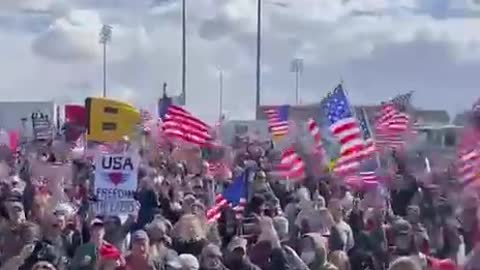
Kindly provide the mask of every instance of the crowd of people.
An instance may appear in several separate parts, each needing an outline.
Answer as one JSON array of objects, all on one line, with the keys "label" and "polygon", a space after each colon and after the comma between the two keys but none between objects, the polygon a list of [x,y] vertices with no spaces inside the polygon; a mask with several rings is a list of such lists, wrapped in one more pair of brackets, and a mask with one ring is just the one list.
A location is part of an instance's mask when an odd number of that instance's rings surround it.
[{"label": "crowd of people", "polygon": [[[274,173],[277,152],[272,148],[258,145],[234,149],[234,157],[230,173],[213,176],[208,171],[209,164],[204,159],[200,171],[192,173],[185,162],[172,158],[170,150],[164,150],[153,158],[143,149],[139,151],[143,159],[138,175],[138,189],[135,195],[139,207],[134,215],[122,216],[103,216],[92,211],[92,205],[97,201],[92,188],[94,184],[91,162],[85,158],[68,158],[61,160],[48,148],[42,153],[26,153],[17,157],[17,163],[2,163],[8,172],[1,183],[0,248],[0,269],[87,270],[127,269],[132,270],[319,270],[453,270],[457,269],[474,270],[480,269],[478,209],[479,199],[476,194],[466,192],[445,173],[431,174],[428,181],[420,180],[409,170],[405,156],[398,153],[392,156],[396,166],[390,179],[373,188],[363,189],[349,186],[341,179],[326,172],[319,176],[309,176],[296,182],[283,179]],[[39,185],[30,170],[31,159],[43,159],[42,163],[69,162],[73,167],[73,180],[59,184],[63,200],[54,200],[55,193]],[[215,205],[215,194],[219,194],[229,186],[234,178],[247,171],[249,185],[247,202],[241,213],[227,206],[221,209],[221,216],[212,223],[207,217],[208,210]]]}]

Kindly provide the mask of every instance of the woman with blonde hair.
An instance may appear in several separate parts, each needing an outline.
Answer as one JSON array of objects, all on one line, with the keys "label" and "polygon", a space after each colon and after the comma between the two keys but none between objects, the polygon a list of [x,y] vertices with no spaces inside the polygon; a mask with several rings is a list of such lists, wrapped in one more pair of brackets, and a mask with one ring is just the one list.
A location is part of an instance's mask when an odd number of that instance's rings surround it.
[{"label": "woman with blonde hair", "polygon": [[400,257],[391,263],[388,269],[389,270],[420,270],[422,269],[420,265],[414,258],[404,256],[406,257]]},{"label": "woman with blonde hair", "polygon": [[335,252],[331,252],[328,256],[328,261],[332,264],[338,268],[338,270],[349,270],[352,268],[351,267],[348,255],[343,251],[333,251]]}]

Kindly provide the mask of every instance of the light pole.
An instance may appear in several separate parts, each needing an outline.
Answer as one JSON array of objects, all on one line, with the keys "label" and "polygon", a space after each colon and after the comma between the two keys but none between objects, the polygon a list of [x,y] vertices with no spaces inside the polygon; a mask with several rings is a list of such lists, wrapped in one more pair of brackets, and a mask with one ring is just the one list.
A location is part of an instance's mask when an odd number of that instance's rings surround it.
[{"label": "light pole", "polygon": [[112,35],[112,26],[108,25],[103,25],[100,32],[100,38],[99,40],[100,44],[103,44],[103,97],[105,98],[107,94],[107,60],[106,62],[107,56],[107,44],[111,41]]},{"label": "light pole", "polygon": [[260,104],[260,100],[261,68],[261,24],[262,4],[262,0],[257,0],[257,38],[256,42],[257,47],[256,60],[256,116],[258,119],[259,115]]},{"label": "light pole", "polygon": [[219,120],[221,120],[223,116],[223,70],[219,69]]},{"label": "light pole", "polygon": [[186,0],[182,0],[182,94],[184,102],[186,103],[186,72],[187,74],[186,67],[186,38]]},{"label": "light pole", "polygon": [[303,71],[303,59],[297,58],[296,58],[292,60],[290,68],[290,71],[295,73],[295,95],[296,105],[298,105],[300,100],[299,95],[299,78],[301,74]]}]

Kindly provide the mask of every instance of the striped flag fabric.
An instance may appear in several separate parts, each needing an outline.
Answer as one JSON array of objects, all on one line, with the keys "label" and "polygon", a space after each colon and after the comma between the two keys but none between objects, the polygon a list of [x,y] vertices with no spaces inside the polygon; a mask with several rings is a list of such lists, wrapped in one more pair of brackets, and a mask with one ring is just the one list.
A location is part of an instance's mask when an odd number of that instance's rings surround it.
[{"label": "striped flag fabric", "polygon": [[314,140],[315,148],[314,152],[320,155],[321,159],[324,164],[328,164],[328,160],[327,153],[323,145],[322,139],[321,135],[320,130],[316,122],[313,118],[309,118],[307,121],[307,125],[309,132]]},{"label": "striped flag fabric", "polygon": [[322,102],[322,109],[329,122],[329,129],[340,144],[340,156],[334,169],[337,174],[347,174],[358,168],[358,162],[363,159],[364,142],[361,129],[354,115],[342,85],[340,84],[331,92],[327,96]]},{"label": "striped flag fabric", "polygon": [[375,137],[377,146],[379,150],[384,150],[388,148],[393,149],[399,149],[405,146],[405,141],[406,137],[410,131],[410,118],[408,114],[398,111],[393,104],[389,103],[383,105],[378,118],[375,124]]},{"label": "striped flag fabric", "polygon": [[210,224],[216,222],[221,216],[222,210],[227,207],[231,207],[235,212],[236,217],[240,219],[243,217],[245,207],[247,203],[247,183],[248,171],[244,171],[243,173],[236,178],[230,186],[228,186],[222,194],[218,194],[215,199],[215,205],[207,211],[207,222]]},{"label": "striped flag fabric", "polygon": [[352,186],[361,187],[371,187],[375,186],[379,184],[379,179],[376,172],[374,171],[362,171],[357,174],[350,175],[345,178],[347,184]]},{"label": "striped flag fabric", "polygon": [[364,109],[362,109],[360,113],[360,114],[357,115],[362,132],[362,134],[364,141],[365,146],[363,152],[364,156],[366,157],[370,157],[377,153],[376,145],[369,126],[368,119],[366,113]]},{"label": "striped flag fabric", "polygon": [[185,109],[175,105],[170,105],[167,110],[162,124],[164,135],[170,138],[175,138],[185,142],[200,146],[204,146],[208,144],[212,139],[210,132],[210,126],[205,123],[201,120],[192,115],[190,112]]},{"label": "striped flag fabric", "polygon": [[480,176],[480,130],[473,126],[468,126],[463,129],[457,148],[458,158],[456,164],[456,168],[459,179],[463,186],[467,186],[471,184],[477,180]]},{"label": "striped flag fabric", "polygon": [[215,177],[218,175],[220,175],[225,172],[228,168],[227,164],[224,163],[226,162],[220,161],[212,161],[208,163],[208,168],[207,175],[211,177]]},{"label": "striped flag fabric", "polygon": [[465,187],[468,186],[477,180],[480,176],[480,149],[472,149],[470,150],[466,150],[460,151],[459,156],[457,163],[457,169],[458,175],[462,185]]},{"label": "striped flag fabric", "polygon": [[299,180],[305,177],[306,166],[301,156],[297,154],[295,148],[291,146],[283,150],[281,159],[280,163],[277,168],[280,174],[290,180]]},{"label": "striped flag fabric", "polygon": [[267,109],[264,111],[267,117],[268,124],[269,130],[274,140],[277,140],[281,139],[287,135],[289,130],[289,124],[288,120],[289,114],[289,105],[282,105],[276,107]]}]

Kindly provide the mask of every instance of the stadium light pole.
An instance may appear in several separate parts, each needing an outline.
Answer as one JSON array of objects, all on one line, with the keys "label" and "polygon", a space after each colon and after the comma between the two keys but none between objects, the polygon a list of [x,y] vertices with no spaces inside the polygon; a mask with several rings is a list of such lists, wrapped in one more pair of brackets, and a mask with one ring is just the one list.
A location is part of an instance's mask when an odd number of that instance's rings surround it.
[{"label": "stadium light pole", "polygon": [[218,80],[219,78],[219,119],[221,119],[223,114],[223,69],[222,71],[219,67],[218,72],[219,76]]},{"label": "stadium light pole", "polygon": [[107,94],[107,44],[111,41],[112,35],[112,26],[106,24],[102,26],[100,33],[100,38],[99,42],[103,45],[103,97],[105,98]]},{"label": "stadium light pole", "polygon": [[291,63],[290,70],[291,72],[295,73],[295,98],[297,106],[300,102],[299,91],[299,78],[303,71],[303,59],[299,58],[294,58]]},{"label": "stadium light pole", "polygon": [[182,80],[182,91],[183,99],[186,104],[186,72],[187,74],[186,67],[186,42],[187,44],[186,37],[186,0],[182,0]]},{"label": "stadium light pole", "polygon": [[260,101],[261,95],[260,97],[261,73],[261,30],[262,0],[257,0],[257,31],[256,44],[257,48],[256,57],[256,118],[258,118],[259,114],[260,105]]}]

